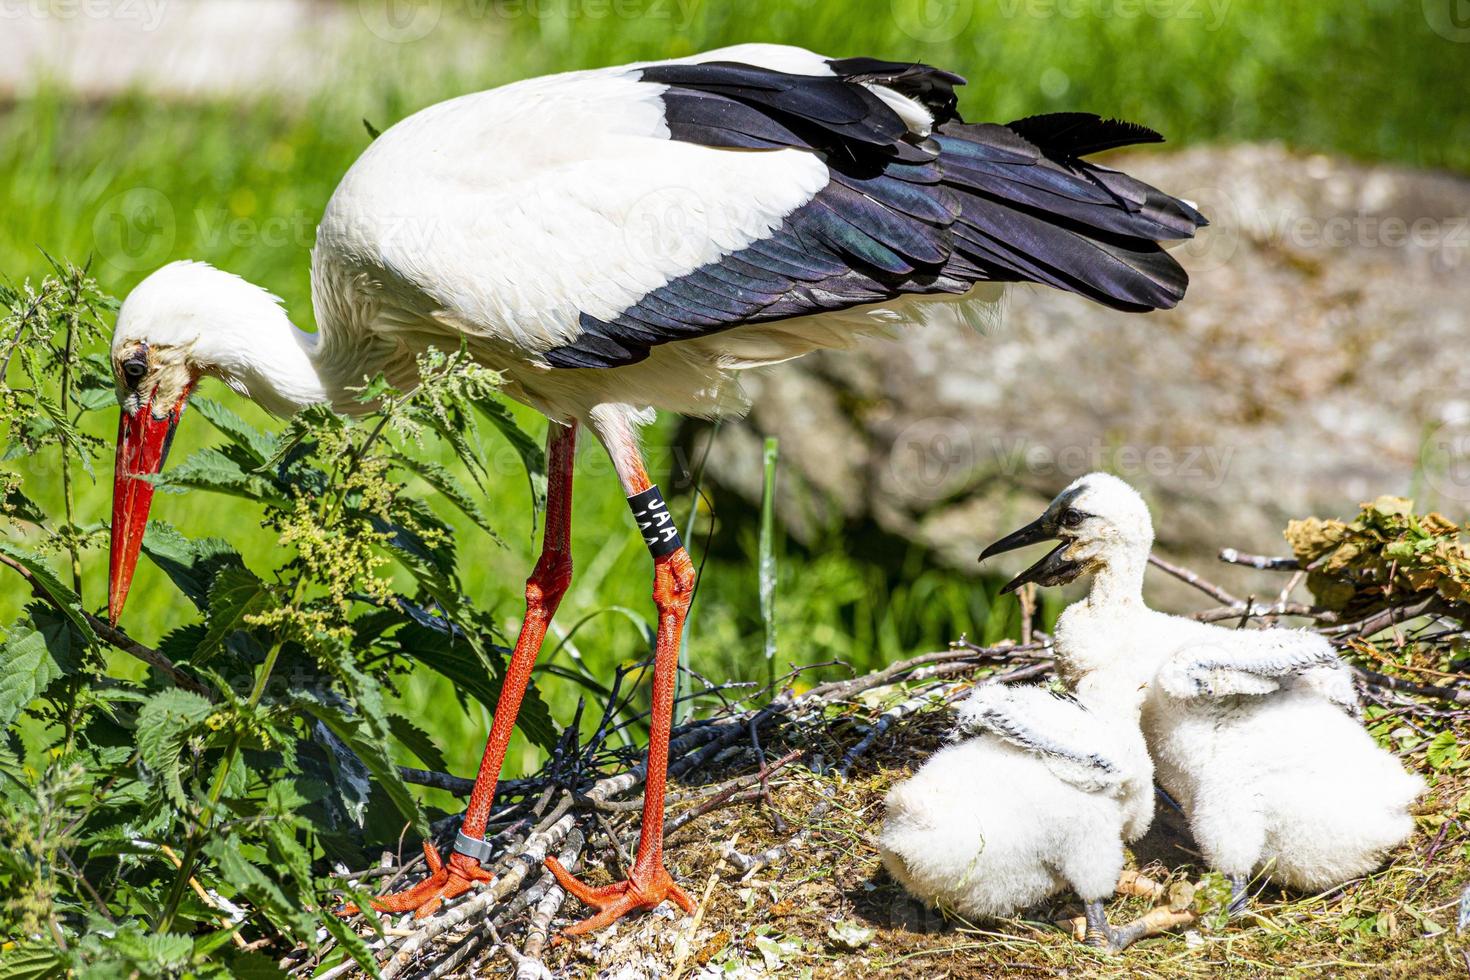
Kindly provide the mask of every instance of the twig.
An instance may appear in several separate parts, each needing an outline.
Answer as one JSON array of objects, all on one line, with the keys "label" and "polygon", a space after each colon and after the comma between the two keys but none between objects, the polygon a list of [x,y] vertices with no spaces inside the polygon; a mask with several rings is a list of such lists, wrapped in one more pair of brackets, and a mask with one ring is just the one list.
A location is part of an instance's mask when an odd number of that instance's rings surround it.
[{"label": "twig", "polygon": [[[167,675],[176,685],[214,701],[214,693],[207,687],[182,671],[165,655],[133,640],[124,633],[98,617],[82,611],[86,621],[98,637],[117,649],[132,656]],[[8,556],[0,554],[0,562],[14,570],[26,580],[34,594],[63,613],[68,612],[59,601],[37,583],[33,574],[21,564]]]},{"label": "twig", "polygon": [[1216,601],[1228,606],[1240,605],[1241,600],[1222,587],[1204,578],[1197,573],[1172,563],[1151,553],[1148,559],[1150,563],[1168,574],[1208,595]]},{"label": "twig", "polygon": [[1223,563],[1243,565],[1261,570],[1292,571],[1302,570],[1298,561],[1293,557],[1285,557],[1267,556],[1244,553],[1232,548],[1226,548],[1219,551],[1218,558]]},{"label": "twig", "polygon": [[[521,959],[517,961],[516,980],[536,980],[550,975],[545,965],[539,959],[549,939],[551,923],[560,910],[566,899],[566,892],[553,881],[538,904],[529,924],[523,946]],[[573,830],[557,859],[569,871],[576,871],[585,839],[579,831]],[[528,968],[528,964],[533,964],[540,969]]]},{"label": "twig", "polygon": [[1371,685],[1421,696],[1434,698],[1458,704],[1470,704],[1470,688],[1453,688],[1418,684],[1397,678],[1360,667],[1353,667],[1355,673]]}]

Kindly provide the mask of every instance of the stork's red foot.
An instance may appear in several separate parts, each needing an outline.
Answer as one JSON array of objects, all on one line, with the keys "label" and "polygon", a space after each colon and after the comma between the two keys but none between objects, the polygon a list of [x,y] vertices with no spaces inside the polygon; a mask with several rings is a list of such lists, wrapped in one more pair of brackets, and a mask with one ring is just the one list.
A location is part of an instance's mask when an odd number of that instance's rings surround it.
[{"label": "stork's red foot", "polygon": [[660,864],[651,872],[641,873],[635,868],[628,880],[601,887],[587,886],[571,874],[554,858],[547,857],[543,863],[566,891],[588,905],[598,910],[596,914],[563,930],[563,936],[575,936],[600,929],[635,911],[651,911],[666,899],[674,901],[686,914],[693,914],[696,904]]},{"label": "stork's red foot", "polygon": [[[432,843],[424,842],[425,857],[431,872],[429,877],[402,892],[382,896],[371,901],[373,908],[380,912],[399,913],[413,910],[416,918],[425,918],[435,913],[445,901],[466,893],[481,884],[490,882],[494,876],[482,868],[477,860],[457,852],[452,853],[447,864],[443,863]],[[348,904],[338,911],[342,916],[355,914],[360,910],[355,904]]]}]

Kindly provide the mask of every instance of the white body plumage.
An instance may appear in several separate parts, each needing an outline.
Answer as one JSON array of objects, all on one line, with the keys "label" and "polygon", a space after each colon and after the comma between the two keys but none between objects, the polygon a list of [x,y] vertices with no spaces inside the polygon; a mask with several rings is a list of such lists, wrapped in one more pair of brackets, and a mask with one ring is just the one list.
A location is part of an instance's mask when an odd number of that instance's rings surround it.
[{"label": "white body plumage", "polygon": [[1068,888],[1087,902],[1111,897],[1124,864],[1123,845],[1145,834],[1153,814],[1152,766],[1137,726],[1141,695],[1120,701],[1083,689],[1076,701],[1062,699],[1039,687],[982,686],[958,711],[958,733],[973,735],[938,752],[912,777],[889,791],[879,845],[885,867],[909,892],[925,902],[972,919],[1008,917]]},{"label": "white body plumage", "polygon": [[1087,515],[1075,531],[1063,535],[1062,556],[1095,576],[1089,596],[1065,610],[1054,633],[1063,678],[1110,678],[1115,690],[1147,686],[1141,724],[1161,785],[1183,807],[1200,850],[1212,867],[1238,880],[1262,870],[1283,885],[1309,891],[1324,889],[1373,870],[1414,828],[1407,808],[1423,790],[1423,782],[1375,744],[1356,718],[1357,700],[1350,672],[1322,636],[1307,631],[1232,629],[1153,611],[1143,603],[1142,580],[1153,536],[1146,505],[1130,486],[1102,473],[1078,479],[1059,499]]}]

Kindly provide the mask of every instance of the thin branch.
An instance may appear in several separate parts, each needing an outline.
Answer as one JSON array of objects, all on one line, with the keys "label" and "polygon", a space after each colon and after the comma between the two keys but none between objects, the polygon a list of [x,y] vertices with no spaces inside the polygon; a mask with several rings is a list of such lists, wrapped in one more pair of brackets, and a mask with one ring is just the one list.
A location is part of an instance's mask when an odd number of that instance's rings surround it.
[{"label": "thin branch", "polygon": [[1197,573],[1172,563],[1151,553],[1148,562],[1171,576],[1203,592],[1224,605],[1230,606],[1239,605],[1242,601],[1224,588],[1204,578]]},{"label": "thin branch", "polygon": [[[83,611],[86,621],[99,638],[115,648],[143,662],[165,674],[178,686],[211,700],[215,699],[214,693],[206,686],[185,673],[163,654],[137,642],[104,620]],[[37,583],[31,572],[18,562],[0,553],[0,562],[14,570],[24,578],[31,587],[33,594],[64,613],[68,610]]]},{"label": "thin branch", "polygon": [[1303,569],[1295,558],[1257,555],[1240,552],[1232,548],[1226,548],[1219,551],[1218,558],[1223,563],[1248,566],[1260,570],[1287,571],[1299,571]]}]

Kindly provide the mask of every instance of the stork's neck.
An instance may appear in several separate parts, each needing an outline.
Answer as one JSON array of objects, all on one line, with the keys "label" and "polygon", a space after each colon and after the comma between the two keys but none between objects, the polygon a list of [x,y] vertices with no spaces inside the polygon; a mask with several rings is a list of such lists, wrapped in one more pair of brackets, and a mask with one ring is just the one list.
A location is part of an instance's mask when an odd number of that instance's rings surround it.
[{"label": "stork's neck", "polygon": [[1143,605],[1142,587],[1148,559],[1148,548],[1137,550],[1129,548],[1116,550],[1108,554],[1106,562],[1094,571],[1087,602],[1092,605],[1100,607],[1118,605]]},{"label": "stork's neck", "polygon": [[271,295],[260,289],[258,298],[237,303],[224,323],[216,321],[200,339],[194,353],[207,372],[277,416],[287,416],[313,404],[329,403],[339,411],[350,412],[358,405],[349,386],[361,385],[363,376],[340,370],[326,354],[327,347],[317,335],[298,329]]}]

